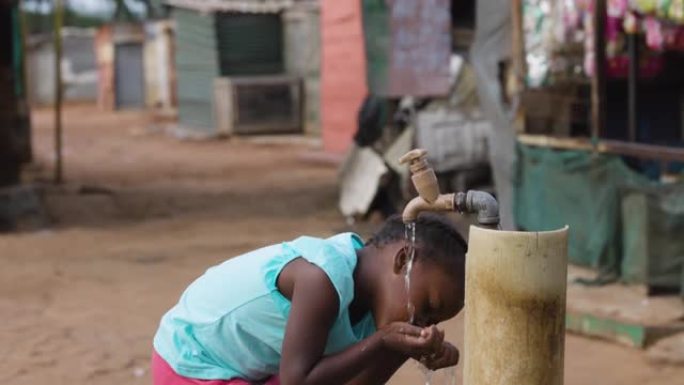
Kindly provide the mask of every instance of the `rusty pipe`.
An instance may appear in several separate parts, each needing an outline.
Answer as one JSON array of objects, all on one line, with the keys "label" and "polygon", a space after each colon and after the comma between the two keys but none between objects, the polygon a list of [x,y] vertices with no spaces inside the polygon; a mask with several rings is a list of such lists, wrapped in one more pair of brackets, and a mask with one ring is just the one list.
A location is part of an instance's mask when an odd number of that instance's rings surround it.
[{"label": "rusty pipe", "polygon": [[499,210],[499,206],[497,200],[490,194],[484,191],[470,190],[466,193],[460,192],[455,196],[455,207],[459,212],[476,213],[478,222],[480,225],[496,227],[500,223]]}]

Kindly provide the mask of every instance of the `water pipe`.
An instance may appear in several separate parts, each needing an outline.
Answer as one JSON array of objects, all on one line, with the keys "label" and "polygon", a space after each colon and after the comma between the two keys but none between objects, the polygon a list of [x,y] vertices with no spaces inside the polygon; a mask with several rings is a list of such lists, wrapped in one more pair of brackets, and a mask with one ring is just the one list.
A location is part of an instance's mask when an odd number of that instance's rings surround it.
[{"label": "water pipe", "polygon": [[497,200],[490,194],[480,191],[471,190],[466,193],[458,193],[440,194],[439,187],[436,175],[426,159],[427,151],[420,149],[414,149],[402,156],[399,161],[402,165],[408,163],[411,174],[411,179],[419,196],[414,198],[405,206],[402,217],[405,223],[409,223],[415,220],[421,211],[457,211],[461,213],[477,213],[479,225],[495,227],[499,224],[499,212]]},{"label": "water pipe", "polygon": [[499,231],[471,225],[466,262],[464,343],[463,350],[463,383],[467,385],[499,385],[504,384],[527,385],[563,385],[565,320],[567,272],[568,228],[542,232]]}]

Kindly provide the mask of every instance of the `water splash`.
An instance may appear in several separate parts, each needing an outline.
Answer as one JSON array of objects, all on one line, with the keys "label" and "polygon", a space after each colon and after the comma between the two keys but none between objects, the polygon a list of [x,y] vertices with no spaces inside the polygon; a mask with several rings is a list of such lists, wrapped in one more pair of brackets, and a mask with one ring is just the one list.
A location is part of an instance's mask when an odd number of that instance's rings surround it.
[{"label": "water splash", "polygon": [[410,222],[405,225],[405,237],[408,243],[409,248],[408,251],[408,260],[404,278],[407,297],[407,310],[409,317],[409,323],[413,324],[415,320],[415,305],[411,302],[410,289],[410,277],[413,266],[415,255],[416,227],[416,222]]},{"label": "water splash", "polygon": [[425,380],[425,385],[431,385],[432,383],[432,379],[435,372],[434,371],[429,369],[423,365],[419,364],[420,371],[422,372]]},{"label": "water splash", "polygon": [[456,366],[446,368],[436,371],[431,370],[426,368],[422,363],[417,363],[418,369],[423,376],[425,385],[439,384],[448,385],[457,385]]}]

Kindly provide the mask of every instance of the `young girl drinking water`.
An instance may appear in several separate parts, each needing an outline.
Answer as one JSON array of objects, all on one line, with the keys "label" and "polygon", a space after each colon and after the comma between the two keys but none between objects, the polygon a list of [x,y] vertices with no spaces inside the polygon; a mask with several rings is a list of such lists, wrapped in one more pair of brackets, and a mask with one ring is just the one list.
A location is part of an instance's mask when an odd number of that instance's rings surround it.
[{"label": "young girl drinking water", "polygon": [[176,305],[163,316],[154,340],[152,372],[154,385],[200,385],[277,384],[287,385],[384,384],[408,358],[419,360],[431,370],[457,365],[459,354],[455,347],[444,340],[444,333],[434,325],[456,315],[463,308],[466,243],[447,220],[432,214],[422,214],[416,221],[415,255],[407,286],[405,277],[409,264],[411,246],[405,237],[405,226],[399,217],[391,217],[365,246],[357,234],[345,233],[325,239],[304,236],[292,241],[265,247],[231,259],[210,269],[187,288]]}]

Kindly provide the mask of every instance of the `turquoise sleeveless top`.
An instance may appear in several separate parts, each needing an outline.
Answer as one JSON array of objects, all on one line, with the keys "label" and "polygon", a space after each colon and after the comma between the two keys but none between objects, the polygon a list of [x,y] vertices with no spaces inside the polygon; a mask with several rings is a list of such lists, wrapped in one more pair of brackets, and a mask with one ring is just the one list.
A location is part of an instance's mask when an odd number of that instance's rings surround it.
[{"label": "turquoise sleeveless top", "polygon": [[290,310],[290,303],[277,289],[276,281],[284,266],[297,257],[301,257],[321,268],[327,274],[339,297],[339,313],[329,333],[324,355],[336,353],[374,333],[375,325],[371,312],[355,325],[350,324],[349,308],[354,296],[353,274],[357,261],[356,250],[364,246],[357,234],[345,233],[326,239],[302,237],[290,242],[265,247],[231,259],[209,269],[187,288],[176,305],[163,316],[153,342],[156,351],[179,375],[199,379],[222,379],[241,378],[252,381],[259,381],[278,373],[286,323]]}]

